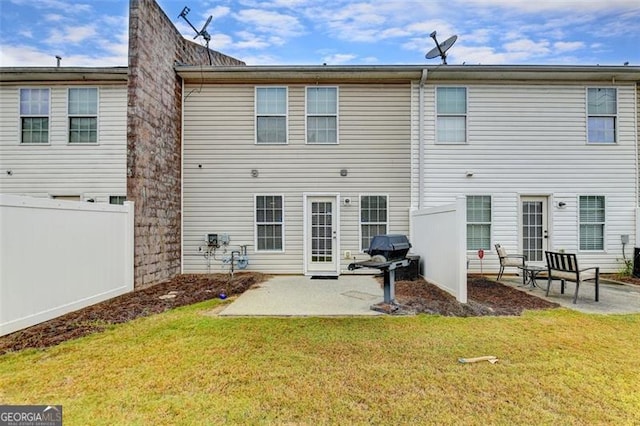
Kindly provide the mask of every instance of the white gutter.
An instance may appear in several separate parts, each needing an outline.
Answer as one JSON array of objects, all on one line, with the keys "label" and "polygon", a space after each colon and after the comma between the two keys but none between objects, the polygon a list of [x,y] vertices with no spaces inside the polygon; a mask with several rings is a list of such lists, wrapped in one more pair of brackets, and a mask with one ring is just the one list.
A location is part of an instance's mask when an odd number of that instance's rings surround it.
[{"label": "white gutter", "polygon": [[424,138],[424,88],[428,75],[428,70],[423,68],[419,86],[419,139],[418,141],[419,145],[418,168],[419,172],[418,183],[418,189],[419,193],[418,198],[418,211],[424,207],[424,157],[425,153]]}]

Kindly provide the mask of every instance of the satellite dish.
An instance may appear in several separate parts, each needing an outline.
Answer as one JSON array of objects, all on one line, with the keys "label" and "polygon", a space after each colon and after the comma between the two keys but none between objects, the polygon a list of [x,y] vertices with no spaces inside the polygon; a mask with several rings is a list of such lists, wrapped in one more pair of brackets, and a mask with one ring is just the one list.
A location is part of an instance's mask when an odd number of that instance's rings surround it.
[{"label": "satellite dish", "polygon": [[433,38],[436,45],[436,47],[431,50],[425,55],[426,59],[432,59],[438,56],[442,57],[443,64],[445,65],[447,64],[446,59],[446,53],[453,45],[457,39],[457,35],[452,36],[443,42],[444,43],[439,44],[436,38],[436,31],[433,31],[430,35],[431,38]]}]

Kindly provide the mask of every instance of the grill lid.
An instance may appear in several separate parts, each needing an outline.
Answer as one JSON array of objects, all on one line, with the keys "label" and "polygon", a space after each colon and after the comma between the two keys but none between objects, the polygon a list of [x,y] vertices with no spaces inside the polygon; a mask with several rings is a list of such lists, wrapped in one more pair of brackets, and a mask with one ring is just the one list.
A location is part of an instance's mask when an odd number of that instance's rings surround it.
[{"label": "grill lid", "polygon": [[384,234],[382,235],[377,235],[372,238],[369,248],[365,252],[372,256],[383,256],[387,261],[392,260],[401,259],[405,257],[411,247],[411,245],[406,235],[398,234]]}]

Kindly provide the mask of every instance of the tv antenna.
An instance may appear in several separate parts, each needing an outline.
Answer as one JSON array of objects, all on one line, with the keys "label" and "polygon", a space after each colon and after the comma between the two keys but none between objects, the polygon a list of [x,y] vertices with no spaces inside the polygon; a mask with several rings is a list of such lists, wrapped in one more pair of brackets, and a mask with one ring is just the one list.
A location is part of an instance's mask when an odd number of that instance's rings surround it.
[{"label": "tv antenna", "polygon": [[199,32],[196,27],[188,20],[186,16],[191,10],[189,7],[185,6],[182,11],[179,15],[179,17],[183,18],[196,33],[194,40],[201,36],[205,40],[206,44],[206,49],[209,60],[210,65],[212,65],[212,61],[210,52],[209,47],[209,43],[211,39],[210,35],[206,30],[212,19],[212,15],[211,14],[202,28]]},{"label": "tv antenna", "polygon": [[426,59],[431,59],[440,56],[444,65],[447,65],[446,56],[447,50],[451,48],[457,39],[457,35],[453,35],[442,43],[438,43],[436,36],[436,31],[434,31],[429,35],[435,41],[436,47],[431,50],[425,55]]}]

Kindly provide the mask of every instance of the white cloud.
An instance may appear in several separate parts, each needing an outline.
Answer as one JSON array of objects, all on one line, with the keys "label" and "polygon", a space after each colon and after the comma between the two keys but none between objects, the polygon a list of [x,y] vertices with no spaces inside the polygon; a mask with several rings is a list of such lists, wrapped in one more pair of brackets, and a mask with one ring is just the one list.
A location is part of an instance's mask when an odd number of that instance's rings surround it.
[{"label": "white cloud", "polygon": [[55,28],[51,30],[49,36],[46,41],[49,44],[76,43],[75,44],[85,41],[97,34],[95,23],[90,25],[80,26],[66,26],[61,29]]},{"label": "white cloud", "polygon": [[585,43],[577,41],[578,42],[555,42],[553,45],[554,50],[558,52],[567,52],[581,49],[585,47]]},{"label": "white cloud", "polygon": [[19,5],[26,5],[35,7],[41,9],[55,9],[63,11],[66,13],[73,13],[78,14],[88,12],[92,10],[91,4],[84,4],[71,0],[66,1],[62,0],[40,0],[36,1],[30,0],[9,0],[13,3]]},{"label": "white cloud", "polygon": [[207,10],[203,15],[207,18],[212,15],[214,22],[219,19],[220,19],[230,14],[230,8],[225,6],[217,6],[215,7]]},{"label": "white cloud", "polygon": [[579,11],[583,12],[588,11],[592,12],[597,11],[603,11],[637,9],[638,5],[637,0],[609,0],[605,1],[593,0],[540,0],[536,1],[526,0],[456,0],[459,6],[464,7],[475,6],[485,8],[502,8],[508,10],[529,13],[561,11]]},{"label": "white cloud", "polygon": [[50,14],[48,14],[44,15],[44,20],[50,22],[59,22],[65,19],[63,15],[52,13]]},{"label": "white cloud", "polygon": [[347,54],[341,53],[343,54],[335,54],[323,57],[323,63],[330,65],[340,65],[348,63],[354,60],[358,56],[353,54]]},{"label": "white cloud", "polygon": [[531,40],[527,39],[520,39],[505,44],[504,47],[506,51],[513,55],[513,54],[524,57],[530,57],[548,54],[550,51],[549,46],[549,42],[545,40],[535,42]]},{"label": "white cloud", "polygon": [[304,27],[295,16],[265,10],[255,9],[246,9],[238,12],[234,17],[245,25],[253,27],[255,31],[268,33],[284,37],[289,37],[301,35],[304,31]]},{"label": "white cloud", "polygon": [[55,66],[56,64],[55,53],[42,52],[31,46],[25,45],[2,45],[0,48],[0,66],[13,67],[19,66],[21,67],[38,66]]},{"label": "white cloud", "polygon": [[0,65],[8,67],[52,67],[56,66],[57,61],[55,56],[58,55],[62,56],[62,66],[71,67],[102,67],[123,66],[127,66],[126,54],[124,58],[119,55],[102,55],[98,56],[78,55],[65,55],[64,53],[56,51],[45,51],[39,50],[30,46],[21,45],[13,46],[2,45],[0,48]]}]

